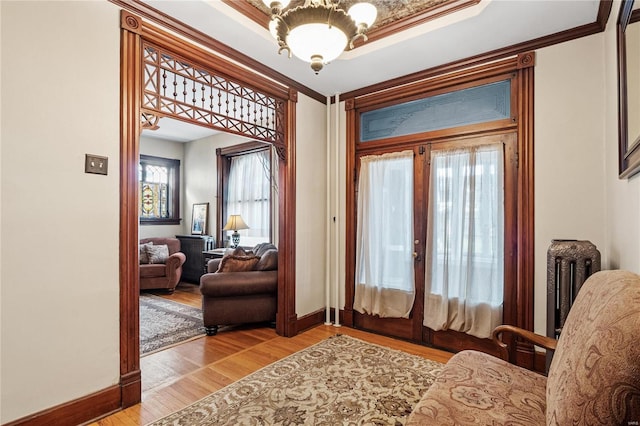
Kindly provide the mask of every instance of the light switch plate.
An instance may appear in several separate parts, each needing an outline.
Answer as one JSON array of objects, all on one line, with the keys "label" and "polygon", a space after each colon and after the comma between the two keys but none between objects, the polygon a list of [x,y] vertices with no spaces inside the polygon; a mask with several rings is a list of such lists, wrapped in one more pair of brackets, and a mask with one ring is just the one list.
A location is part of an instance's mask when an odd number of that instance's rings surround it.
[{"label": "light switch plate", "polygon": [[108,169],[108,157],[86,154],[85,157],[85,173],[89,173],[107,175]]}]

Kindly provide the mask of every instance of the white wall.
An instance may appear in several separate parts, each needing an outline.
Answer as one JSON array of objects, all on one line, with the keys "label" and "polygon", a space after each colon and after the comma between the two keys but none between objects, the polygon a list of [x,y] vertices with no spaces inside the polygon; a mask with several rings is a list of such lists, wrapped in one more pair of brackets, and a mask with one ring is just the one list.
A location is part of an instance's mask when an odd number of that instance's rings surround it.
[{"label": "white wall", "polygon": [[[119,85],[120,22],[118,8],[109,2],[43,1],[1,1],[2,110],[1,205],[2,210],[1,259],[1,407],[0,422],[5,423],[24,416],[98,391],[118,383],[119,379]],[[85,153],[108,156],[110,172],[107,176],[83,173]]]},{"label": "white wall", "polygon": [[[192,205],[198,203],[209,203],[207,230],[206,233],[215,237],[218,224],[216,223],[217,193],[217,167],[216,148],[235,145],[247,142],[250,139],[230,134],[220,133],[215,135],[185,144],[185,165],[183,221],[185,225],[185,233],[190,235],[192,222]],[[220,227],[225,226],[221,223]]]},{"label": "white wall", "polygon": [[325,308],[325,287],[326,207],[327,198],[326,189],[326,120],[325,105],[299,93],[296,111],[296,267],[296,312],[299,317]]},{"label": "white wall", "polygon": [[148,155],[171,159],[176,159],[180,161],[180,198],[181,216],[182,220],[179,225],[139,225],[139,238],[162,237],[174,237],[178,235],[190,234],[190,220],[191,216],[185,216],[185,174],[186,164],[184,159],[185,153],[185,143],[169,141],[145,136],[143,130],[143,134],[140,139],[140,154]]},{"label": "white wall", "polygon": [[591,36],[553,46],[537,51],[535,74],[534,174],[535,178],[535,304],[534,319],[535,331],[546,335],[546,253],[552,239],[568,239],[589,240],[598,247],[606,261],[605,218],[605,171],[603,159],[605,144],[614,143],[605,139],[605,117],[608,105],[605,101],[605,68],[603,51],[605,38],[601,33]]},{"label": "white wall", "polygon": [[640,177],[627,180],[618,179],[617,61],[615,23],[617,19],[619,3],[615,3],[605,32],[538,51],[536,71],[535,122],[535,175],[536,207],[535,220],[535,278],[536,288],[535,311],[535,331],[546,335],[546,251],[552,238],[568,238],[587,239],[595,243],[602,255],[602,269],[625,269],[640,273]]}]

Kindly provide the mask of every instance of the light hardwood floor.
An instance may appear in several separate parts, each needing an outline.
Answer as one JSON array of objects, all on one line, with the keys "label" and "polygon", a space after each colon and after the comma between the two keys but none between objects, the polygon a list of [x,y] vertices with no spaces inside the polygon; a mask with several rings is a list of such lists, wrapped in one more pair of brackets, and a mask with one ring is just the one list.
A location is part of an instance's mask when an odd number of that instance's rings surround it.
[{"label": "light hardwood floor", "polygon": [[[406,352],[444,363],[451,357],[450,353],[350,328],[320,325],[291,338],[279,337],[271,327],[244,326],[220,331],[218,335],[194,340],[141,358],[142,386],[143,390],[141,403],[95,422],[92,426],[141,425],[154,421],[182,408],[263,367],[339,333],[355,337],[366,341]],[[194,306],[200,307],[200,294],[197,286],[181,283],[173,295],[157,294],[172,300]]]}]

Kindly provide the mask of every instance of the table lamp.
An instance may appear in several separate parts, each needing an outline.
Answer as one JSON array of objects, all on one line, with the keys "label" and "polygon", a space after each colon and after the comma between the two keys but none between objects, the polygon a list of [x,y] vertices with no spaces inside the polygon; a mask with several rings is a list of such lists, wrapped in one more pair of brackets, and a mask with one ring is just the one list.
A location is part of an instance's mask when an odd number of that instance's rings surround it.
[{"label": "table lamp", "polygon": [[240,238],[240,234],[236,231],[244,229],[249,229],[248,225],[244,221],[240,215],[231,215],[223,229],[225,231],[233,230],[232,239],[232,247],[235,248],[239,246]]}]

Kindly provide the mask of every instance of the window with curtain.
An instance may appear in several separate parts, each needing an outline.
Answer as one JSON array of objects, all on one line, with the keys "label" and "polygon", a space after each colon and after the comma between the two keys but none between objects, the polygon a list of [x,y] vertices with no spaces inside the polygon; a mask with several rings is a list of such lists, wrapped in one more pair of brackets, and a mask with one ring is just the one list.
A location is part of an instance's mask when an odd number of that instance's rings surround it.
[{"label": "window with curtain", "polygon": [[445,150],[432,151],[431,162],[427,235],[427,250],[424,325],[434,330],[456,330],[482,338],[490,337],[492,329],[502,322],[503,291],[504,285],[504,196],[503,145],[494,145]]},{"label": "window with curtain", "polygon": [[179,203],[180,193],[179,182],[180,160],[144,155],[140,155],[138,180],[139,184],[140,202],[139,215],[141,224],[179,224]]},{"label": "window with curtain", "polygon": [[358,207],[356,245],[356,282],[353,308],[358,312],[385,317],[408,318],[415,298],[415,286],[413,248],[413,151],[402,152],[362,157],[358,189]]},{"label": "window with curtain", "polygon": [[[251,247],[259,243],[270,241],[271,219],[271,170],[270,149],[233,156],[230,160],[227,195],[225,209],[227,216],[223,219],[226,221],[230,215],[239,214],[250,229],[239,230],[241,245]],[[230,236],[232,231],[228,231]]]}]

